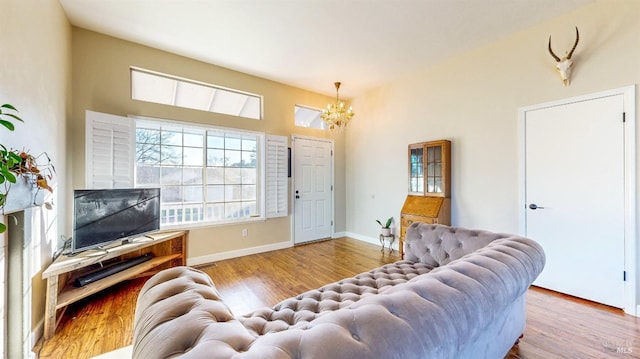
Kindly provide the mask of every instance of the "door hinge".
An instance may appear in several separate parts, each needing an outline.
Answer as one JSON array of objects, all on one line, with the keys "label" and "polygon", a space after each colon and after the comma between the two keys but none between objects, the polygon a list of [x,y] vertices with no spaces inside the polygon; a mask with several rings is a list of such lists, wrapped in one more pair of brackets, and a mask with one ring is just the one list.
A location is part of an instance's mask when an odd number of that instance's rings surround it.
[{"label": "door hinge", "polygon": [[335,186],[331,185],[331,191],[333,191],[334,187]]},{"label": "door hinge", "polygon": [[332,227],[334,224],[332,219],[331,224]]},{"label": "door hinge", "polygon": [[626,122],[626,113],[624,112],[623,111],[622,118],[623,123]]},{"label": "door hinge", "polygon": [[333,150],[331,150],[331,156],[333,156]]},{"label": "door hinge", "polygon": [[627,278],[626,273],[626,271],[623,271],[623,281],[624,281],[628,280],[625,278]]}]

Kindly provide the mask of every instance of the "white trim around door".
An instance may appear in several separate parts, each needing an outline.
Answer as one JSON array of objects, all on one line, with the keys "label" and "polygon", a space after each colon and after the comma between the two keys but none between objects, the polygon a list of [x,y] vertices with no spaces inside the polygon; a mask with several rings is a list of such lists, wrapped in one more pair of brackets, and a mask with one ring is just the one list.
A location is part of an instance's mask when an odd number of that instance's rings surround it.
[{"label": "white trim around door", "polygon": [[626,279],[624,283],[624,311],[628,314],[636,316],[640,315],[640,302],[637,297],[638,275],[638,258],[637,217],[636,213],[637,201],[636,118],[636,89],[634,85],[624,87],[586,95],[550,102],[519,108],[518,113],[519,149],[519,226],[521,234],[526,233],[526,191],[525,142],[526,136],[525,129],[525,123],[527,112],[584,101],[588,101],[613,96],[623,96],[623,112],[619,121],[624,121],[625,130],[624,135],[624,224],[624,275]]},{"label": "white trim around door", "polygon": [[[309,137],[308,136],[292,135],[291,145],[292,149],[291,167],[292,175],[292,183],[291,198],[292,208],[291,212],[292,216],[291,224],[292,242],[297,244],[314,240],[328,238],[332,238],[335,231],[335,189],[334,191],[335,179],[334,141],[330,139]],[[296,190],[301,190],[300,188],[296,189],[296,186],[300,187],[301,174],[296,172],[296,168],[301,154],[296,152],[296,141],[315,141],[324,143],[330,146],[331,155],[330,158],[330,187],[331,191],[330,198],[330,230],[324,235],[314,239],[302,238],[301,235],[296,233],[302,220],[298,214],[301,198],[296,198],[297,194],[303,197],[303,193],[296,193]]]}]

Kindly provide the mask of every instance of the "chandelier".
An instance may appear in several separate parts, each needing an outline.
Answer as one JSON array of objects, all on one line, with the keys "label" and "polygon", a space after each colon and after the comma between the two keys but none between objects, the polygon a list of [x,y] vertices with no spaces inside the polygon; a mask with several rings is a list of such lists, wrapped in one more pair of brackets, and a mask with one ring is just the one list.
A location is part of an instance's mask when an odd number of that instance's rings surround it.
[{"label": "chandelier", "polygon": [[350,121],[355,114],[350,106],[347,111],[344,102],[340,101],[339,94],[339,88],[341,84],[339,81],[334,83],[336,90],[336,99],[335,103],[328,104],[327,108],[322,111],[321,117],[324,122],[328,125],[329,130],[340,129],[344,128]]}]

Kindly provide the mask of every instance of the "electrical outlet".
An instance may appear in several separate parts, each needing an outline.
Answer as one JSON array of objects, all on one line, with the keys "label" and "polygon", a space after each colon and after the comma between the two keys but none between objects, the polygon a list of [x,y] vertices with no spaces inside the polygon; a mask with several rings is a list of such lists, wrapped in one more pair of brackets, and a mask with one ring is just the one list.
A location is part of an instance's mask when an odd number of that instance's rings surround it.
[{"label": "electrical outlet", "polygon": [[248,229],[244,228],[246,229],[242,229],[242,235],[243,237],[247,237],[248,235]]}]

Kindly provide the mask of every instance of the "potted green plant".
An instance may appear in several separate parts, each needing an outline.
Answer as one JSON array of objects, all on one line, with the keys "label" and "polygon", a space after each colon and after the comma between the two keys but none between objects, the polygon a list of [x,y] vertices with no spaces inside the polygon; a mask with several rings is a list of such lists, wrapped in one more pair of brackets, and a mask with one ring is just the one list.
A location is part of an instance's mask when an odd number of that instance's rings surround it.
[{"label": "potted green plant", "polygon": [[376,221],[381,227],[381,234],[384,236],[390,236],[391,234],[391,225],[393,221],[393,217],[390,217],[386,222],[383,226],[383,224],[380,220],[376,220]]},{"label": "potted green plant", "polygon": [[[39,190],[43,189],[51,192],[53,191],[49,184],[49,180],[51,180],[55,170],[48,155],[45,153],[39,156],[33,156],[26,150],[20,151],[12,149],[8,149],[4,144],[0,144],[0,187],[0,201],[0,211],[4,213],[7,197],[13,184],[21,177],[33,184]],[[14,121],[24,122],[17,114],[18,110],[13,106],[9,104],[4,104],[0,106],[0,125],[10,131],[15,131]],[[38,164],[38,158],[43,155],[46,157],[47,163],[43,165]],[[7,228],[5,224],[0,221],[0,233],[5,232]],[[46,203],[45,206],[50,209],[51,204]]]}]

